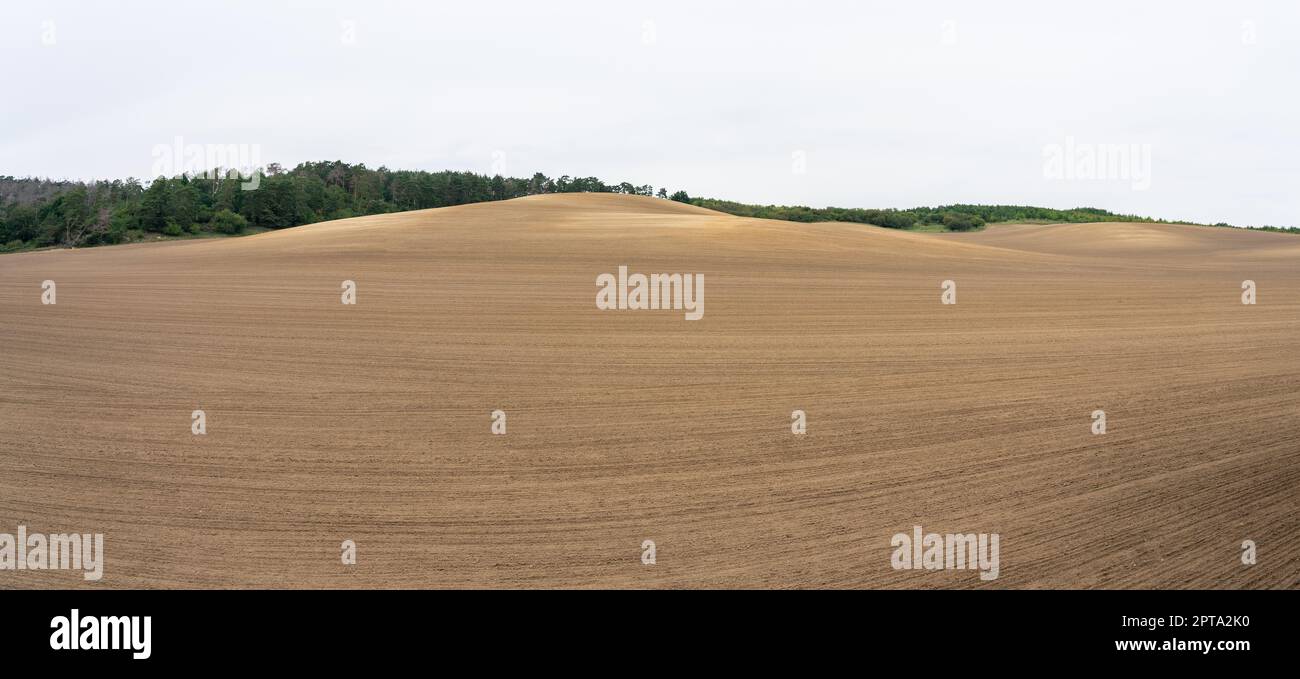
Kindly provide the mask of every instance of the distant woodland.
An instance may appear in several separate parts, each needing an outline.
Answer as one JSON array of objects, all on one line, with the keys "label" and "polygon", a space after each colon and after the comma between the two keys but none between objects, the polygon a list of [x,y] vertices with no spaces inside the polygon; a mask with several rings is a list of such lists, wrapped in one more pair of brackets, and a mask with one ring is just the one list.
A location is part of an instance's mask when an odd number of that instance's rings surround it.
[{"label": "distant woodland", "polygon": [[[508,199],[535,194],[585,192],[623,193],[674,200],[737,215],[804,222],[841,221],[904,229],[927,227],[955,231],[978,229],[988,222],[1011,221],[1074,222],[1119,221],[1164,221],[1088,208],[1066,210],[1008,205],[954,205],[906,209],[820,208],[748,204],[689,196],[686,192],[624,182],[610,184],[594,177],[549,177],[539,172],[527,178],[479,175],[471,172],[390,170],[336,162],[305,162],[289,170],[272,163],[250,179],[220,172],[157,178],[146,183],[136,179],[82,182],[0,176],[0,252],[53,246],[80,247],[170,237],[240,234],[358,216]],[[255,190],[243,190],[244,183],[257,184]],[[1277,227],[1259,227],[1268,230],[1288,230]]]}]

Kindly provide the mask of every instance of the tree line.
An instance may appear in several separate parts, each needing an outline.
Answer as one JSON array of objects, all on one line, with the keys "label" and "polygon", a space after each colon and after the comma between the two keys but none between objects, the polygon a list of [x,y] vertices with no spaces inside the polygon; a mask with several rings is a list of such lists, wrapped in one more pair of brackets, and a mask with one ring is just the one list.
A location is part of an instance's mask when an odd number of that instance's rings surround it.
[{"label": "tree line", "polygon": [[[145,185],[136,178],[88,183],[0,177],[0,248],[11,250],[59,245],[73,247],[128,242],[152,237],[215,234],[237,234],[252,230],[276,229],[350,217],[507,199],[543,193],[605,192],[670,198],[666,189],[626,182],[608,184],[595,177],[548,177],[540,172],[526,179],[453,171],[436,172],[377,169],[335,161],[303,163],[288,171],[273,163],[246,179],[222,171],[157,178]],[[257,185],[254,190],[244,190],[242,184]]]},{"label": "tree line", "polygon": [[[611,185],[595,177],[548,177],[540,172],[526,178],[490,176],[460,171],[406,171],[329,161],[302,163],[290,170],[271,163],[249,179],[218,171],[157,178],[146,184],[135,178],[86,183],[0,176],[0,252],[51,246],[77,247],[128,242],[163,236],[231,235],[366,215],[458,205],[551,193],[594,192],[655,196],[741,216],[805,222],[840,221],[902,229],[935,226],[954,231],[976,230],[989,222],[1016,221],[1071,222],[1122,221],[1165,222],[1091,208],[1064,210],[1026,206],[965,204],[905,209],[882,209],[757,205],[714,199],[692,198],[685,192],[623,182]],[[1280,227],[1260,227],[1265,230],[1287,231]],[[244,191],[245,182],[258,188]]]},{"label": "tree line", "polygon": [[[968,231],[983,227],[986,223],[1009,222],[1080,223],[1111,221],[1161,223],[1192,223],[1188,222],[1173,222],[1134,215],[1118,214],[1095,208],[1077,208],[1065,210],[1030,206],[958,204],[933,207],[919,207],[907,209],[875,209],[830,207],[814,208],[799,206],[757,205],[714,199],[692,199],[690,203],[703,207],[740,216],[802,222],[818,222],[831,221],[868,224],[890,228],[909,229],[939,224],[951,231]],[[1287,230],[1279,227],[1260,227],[1266,230]]]}]

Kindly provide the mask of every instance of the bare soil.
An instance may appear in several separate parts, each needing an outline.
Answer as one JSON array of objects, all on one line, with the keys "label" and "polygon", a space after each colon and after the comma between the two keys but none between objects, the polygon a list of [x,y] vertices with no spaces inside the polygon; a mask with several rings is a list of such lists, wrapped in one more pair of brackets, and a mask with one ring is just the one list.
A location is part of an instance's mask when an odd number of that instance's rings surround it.
[{"label": "bare soil", "polygon": [[[802,224],[737,218],[657,199],[601,195],[562,195],[351,219],[250,236],[0,255],[0,531],[105,533],[104,580],[87,584],[76,571],[0,571],[0,587],[1051,587],[1294,588],[1300,576],[1300,237],[1155,224],[999,225],[971,234],[910,233],[850,224]],[[898,571],[890,567],[890,537],[920,524],[926,531],[1000,534],[1000,578],[983,583],[974,571]],[[704,273],[705,318],[689,323],[679,311],[599,311],[594,279],[621,266],[640,272]],[[340,543],[349,538],[359,547],[356,566],[341,564]],[[490,412],[507,411],[508,434],[492,436]],[[940,304],[940,282],[957,282],[958,304]],[[41,282],[57,281],[57,305],[41,305]],[[345,278],[358,283],[356,306],[339,303]],[[1244,279],[1258,283],[1258,305],[1240,303]],[[208,434],[192,436],[190,413],[205,410]],[[789,431],[795,408],[808,413],[807,435]],[[1095,409],[1107,412],[1108,434],[1090,433]],[[1241,564],[1241,543],[1258,544],[1258,564]],[[657,564],[640,563],[645,539],[657,544]]]}]

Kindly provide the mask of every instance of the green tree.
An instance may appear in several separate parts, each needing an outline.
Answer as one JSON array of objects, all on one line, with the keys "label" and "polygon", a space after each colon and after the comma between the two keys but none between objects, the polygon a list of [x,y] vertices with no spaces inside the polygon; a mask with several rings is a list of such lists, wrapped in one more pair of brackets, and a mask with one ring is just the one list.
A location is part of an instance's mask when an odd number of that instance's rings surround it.
[{"label": "green tree", "polygon": [[228,234],[232,235],[241,233],[247,228],[248,224],[247,220],[241,215],[227,209],[223,209],[215,213],[212,218],[211,223],[213,230],[219,233]]},{"label": "green tree", "polygon": [[140,225],[144,230],[149,231],[161,232],[165,227],[170,213],[168,181],[165,177],[157,177],[144,192],[140,204]]},{"label": "green tree", "polygon": [[985,223],[983,219],[976,215],[954,212],[948,212],[943,215],[942,222],[947,229],[954,231],[967,231],[976,229],[982,227]]}]

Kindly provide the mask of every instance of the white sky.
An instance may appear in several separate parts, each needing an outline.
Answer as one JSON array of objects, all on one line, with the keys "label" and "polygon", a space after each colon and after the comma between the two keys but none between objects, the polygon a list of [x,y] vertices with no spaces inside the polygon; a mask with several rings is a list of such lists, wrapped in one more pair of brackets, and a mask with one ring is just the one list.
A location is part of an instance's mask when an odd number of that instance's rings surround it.
[{"label": "white sky", "polygon": [[[766,203],[890,208],[965,202],[1097,207],[1158,217],[1300,226],[1300,2],[1270,2],[744,2],[376,2],[41,2],[6,0],[0,10],[0,174],[86,179],[150,175],[157,143],[257,144],[262,163],[336,159],[398,169],[466,169],[489,174],[503,157],[508,175],[565,174],[685,189],[696,195]],[[1069,137],[1077,144],[1150,144],[1150,189],[1119,179],[1056,180],[1044,174],[1044,148]],[[806,171],[795,172],[794,153],[802,152]]]}]

